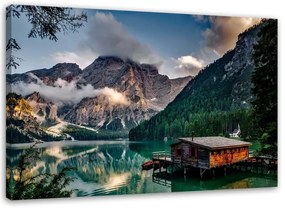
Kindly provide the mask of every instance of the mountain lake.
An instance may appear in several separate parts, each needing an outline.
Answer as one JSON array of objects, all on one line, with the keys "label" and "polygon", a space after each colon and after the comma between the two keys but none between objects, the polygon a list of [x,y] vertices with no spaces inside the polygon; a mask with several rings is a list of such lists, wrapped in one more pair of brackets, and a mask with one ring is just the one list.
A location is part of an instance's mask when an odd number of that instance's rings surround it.
[{"label": "mountain lake", "polygon": [[[190,175],[176,174],[163,178],[157,178],[152,176],[153,170],[143,171],[140,166],[150,159],[153,151],[169,151],[171,142],[157,141],[130,142],[127,140],[105,140],[103,141],[78,141],[48,142],[36,145],[36,149],[39,150],[42,159],[32,168],[30,173],[34,175],[45,172],[48,173],[57,173],[64,167],[75,167],[76,170],[69,172],[69,176],[76,177],[75,181],[70,184],[68,188],[77,190],[73,194],[73,196],[87,196],[110,195],[153,193],[208,190],[250,188],[269,187],[277,187],[277,176],[267,175],[241,171],[230,172],[225,175],[219,175],[212,177],[201,179],[197,176]],[[7,144],[7,166],[15,167],[20,157],[31,144],[15,144],[11,145]]]}]

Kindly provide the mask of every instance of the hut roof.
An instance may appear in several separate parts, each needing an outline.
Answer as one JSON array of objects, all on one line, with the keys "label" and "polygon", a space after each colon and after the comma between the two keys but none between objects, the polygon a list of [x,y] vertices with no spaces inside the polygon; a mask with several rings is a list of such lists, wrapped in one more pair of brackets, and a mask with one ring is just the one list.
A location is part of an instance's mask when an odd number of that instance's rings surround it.
[{"label": "hut roof", "polygon": [[251,143],[234,139],[227,138],[218,136],[213,136],[211,137],[194,137],[192,142],[192,137],[179,138],[179,142],[173,144],[171,145],[175,145],[182,142],[187,142],[192,144],[193,145],[201,146],[210,149],[216,149],[233,148],[247,146],[251,145]]}]

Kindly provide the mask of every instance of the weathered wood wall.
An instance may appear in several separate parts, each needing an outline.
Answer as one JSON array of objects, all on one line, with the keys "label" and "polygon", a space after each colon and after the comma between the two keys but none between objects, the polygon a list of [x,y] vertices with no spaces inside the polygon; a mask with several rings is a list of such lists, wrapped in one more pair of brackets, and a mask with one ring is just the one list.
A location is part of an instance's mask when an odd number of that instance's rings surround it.
[{"label": "weathered wood wall", "polygon": [[181,164],[183,165],[208,169],[212,168],[231,164],[239,162],[247,159],[249,154],[249,147],[242,147],[229,149],[211,150],[201,147],[194,146],[188,143],[181,142],[176,145],[172,146],[171,151],[171,157],[173,162],[177,164]]},{"label": "weathered wood wall", "polygon": [[222,166],[230,164],[239,162],[244,160],[248,158],[249,148],[247,147],[243,147],[239,148],[227,149],[211,151],[210,154],[210,168]]},{"label": "weathered wood wall", "polygon": [[[171,147],[171,156],[174,163],[185,164],[191,164],[191,166],[197,166],[198,148],[198,147],[191,146],[191,145],[187,143],[182,142],[178,144]],[[193,149],[190,148],[194,147],[193,148]]]},{"label": "weathered wood wall", "polygon": [[171,156],[174,163],[182,164],[187,166],[205,168],[209,168],[209,151],[206,149],[197,147],[187,143],[182,142],[174,146],[172,146],[171,152]]}]

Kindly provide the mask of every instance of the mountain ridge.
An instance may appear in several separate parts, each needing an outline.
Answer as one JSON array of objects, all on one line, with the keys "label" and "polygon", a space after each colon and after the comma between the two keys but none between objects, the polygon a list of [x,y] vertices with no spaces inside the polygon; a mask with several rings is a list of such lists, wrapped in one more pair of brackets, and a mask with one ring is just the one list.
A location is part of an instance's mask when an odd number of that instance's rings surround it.
[{"label": "mountain ridge", "polygon": [[229,51],[222,57],[199,72],[182,90],[175,98],[164,110],[130,131],[129,136],[130,140],[139,140],[144,139],[148,140],[159,139],[166,137],[190,136],[194,130],[196,136],[225,135],[230,132],[239,125],[244,129],[246,124],[247,111],[250,107],[250,103],[252,99],[251,90],[251,76],[254,66],[251,56],[253,52],[253,47],[257,40],[257,35],[262,24],[253,27],[240,35],[235,48]]},{"label": "mountain ridge", "polygon": [[[17,84],[23,83],[21,87],[25,87],[28,89],[31,84],[42,89],[45,87],[48,89],[53,88],[54,95],[58,95],[57,91],[64,87],[73,90],[75,94],[81,90],[91,92],[91,94],[84,96],[78,102],[57,104],[51,92],[48,96],[43,95],[48,90],[34,90],[30,92],[26,98],[32,104],[35,114],[39,113],[43,115],[44,119],[56,121],[59,118],[73,124],[83,125],[97,129],[112,130],[116,131],[123,130],[127,131],[162,110],[175,97],[191,78],[190,76],[176,79],[169,79],[167,76],[159,74],[158,70],[154,65],[146,64],[140,64],[129,59],[124,60],[118,57],[110,56],[100,56],[84,69],[80,69],[78,65],[74,63],[59,63],[48,69],[46,68],[31,71],[21,74],[17,74],[7,75],[6,80],[12,87],[17,87]],[[45,103],[36,100],[45,99]],[[20,92],[23,90],[15,90]]]}]

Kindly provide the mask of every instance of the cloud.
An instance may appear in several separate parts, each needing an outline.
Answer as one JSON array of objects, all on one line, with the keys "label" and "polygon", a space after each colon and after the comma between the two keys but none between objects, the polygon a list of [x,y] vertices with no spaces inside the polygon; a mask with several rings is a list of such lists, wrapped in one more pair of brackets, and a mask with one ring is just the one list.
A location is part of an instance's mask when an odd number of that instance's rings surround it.
[{"label": "cloud", "polygon": [[201,59],[195,58],[196,57],[189,55],[185,55],[187,56],[182,56],[175,59],[176,66],[175,67],[175,71],[181,76],[187,76],[191,75],[194,76],[205,66],[205,62]]},{"label": "cloud", "polygon": [[[204,38],[205,36],[206,42],[206,47],[210,48],[211,49],[216,53],[221,56],[222,55],[226,52],[234,47],[240,33],[247,29],[255,24],[259,23],[261,19],[259,18],[234,17],[228,17],[212,16],[214,17],[209,17],[210,28],[207,28],[203,33]],[[197,20],[202,19],[200,17],[197,19],[196,17],[196,21]]]},{"label": "cloud", "polygon": [[192,15],[192,16],[196,21],[204,23],[208,22],[209,20],[208,16],[202,15]]},{"label": "cloud", "polygon": [[75,104],[79,102],[84,98],[89,97],[93,97],[97,96],[102,95],[106,96],[110,104],[115,105],[129,105],[130,103],[128,99],[127,99],[125,95],[113,89],[107,87],[100,89],[94,89],[92,85],[88,84],[88,85],[77,88],[77,82],[75,81],[68,82],[64,80],[59,78],[54,84],[54,86],[48,86],[40,81],[37,83],[30,83],[18,82],[10,85],[12,91],[25,96],[34,92],[38,92],[44,97],[51,100],[55,103],[60,106],[64,104]]},{"label": "cloud", "polygon": [[196,58],[190,55],[186,55],[188,56],[182,56],[177,59],[178,65],[179,63],[178,68],[183,68],[192,69],[192,68],[196,69],[200,69],[204,66],[203,63],[204,63],[203,61]]},{"label": "cloud", "polygon": [[197,15],[192,16],[196,21],[208,26],[210,27],[203,31],[202,34],[205,39],[199,51],[200,52],[195,52],[195,57],[193,54],[187,55],[183,55],[177,58],[172,58],[170,62],[164,62],[163,67],[164,68],[163,73],[168,75],[171,78],[182,77],[191,75],[193,76],[197,75],[199,71],[209,64],[213,62],[222,56],[226,52],[234,47],[238,38],[238,35],[245,30],[253,25],[258,23],[262,19],[256,18],[249,18],[227,17]]},{"label": "cloud", "polygon": [[76,50],[72,52],[68,51],[60,52],[53,53],[51,56],[52,60],[58,63],[65,62],[71,62],[76,63],[83,69],[94,61],[94,59],[100,56],[108,55],[113,56],[117,56],[123,58],[123,59],[128,58],[141,63],[147,63],[157,65],[161,64],[161,58],[153,52],[151,48],[145,44],[142,43],[129,34],[122,23],[118,22],[115,18],[111,13],[96,12],[94,16],[89,18],[88,23],[86,27],[86,39],[81,41],[78,46]]},{"label": "cloud", "polygon": [[110,103],[114,105],[130,105],[130,101],[126,98],[126,96],[119,92],[114,89],[106,87],[102,88],[104,89],[100,89],[94,90],[96,94],[96,91],[98,95],[102,95],[107,96]]},{"label": "cloud", "polygon": [[86,50],[84,52],[83,50],[80,54],[78,53],[66,51],[62,52],[56,52],[50,55],[53,61],[57,63],[64,63],[62,62],[70,63],[74,63],[78,64],[81,69],[83,69],[89,65],[91,64],[91,63],[97,56],[93,53]]},{"label": "cloud", "polygon": [[192,55],[184,55],[186,56],[181,56],[177,58],[172,58],[164,59],[162,64],[160,66],[160,74],[166,75],[170,78],[172,79],[176,78],[189,76],[193,76],[197,75],[200,70],[204,68],[205,64],[205,61],[199,57],[196,57]]},{"label": "cloud", "polygon": [[89,49],[93,52],[95,52],[99,55],[111,55],[118,56],[124,58],[129,58],[142,63],[151,63],[151,64],[159,62],[159,57],[153,53],[151,49],[145,44],[143,44],[137,40],[127,32],[122,23],[118,22],[111,13],[96,12],[96,13],[89,21],[89,27],[87,33],[87,39],[82,43],[82,47]]}]

